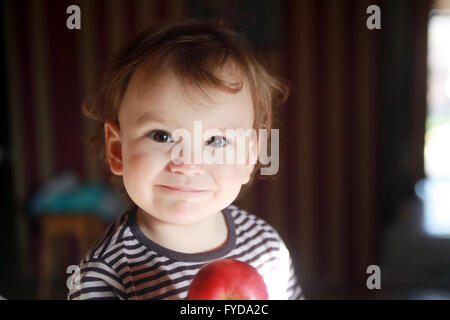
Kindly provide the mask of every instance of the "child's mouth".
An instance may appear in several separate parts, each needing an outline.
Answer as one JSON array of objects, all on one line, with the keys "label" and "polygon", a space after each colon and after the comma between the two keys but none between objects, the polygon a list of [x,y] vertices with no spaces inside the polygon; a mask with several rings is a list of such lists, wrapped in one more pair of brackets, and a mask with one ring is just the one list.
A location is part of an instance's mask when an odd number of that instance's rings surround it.
[{"label": "child's mouth", "polygon": [[208,190],[203,188],[187,187],[182,186],[164,185],[157,185],[157,187],[159,187],[165,190],[170,191],[192,193],[200,193],[207,192]]}]

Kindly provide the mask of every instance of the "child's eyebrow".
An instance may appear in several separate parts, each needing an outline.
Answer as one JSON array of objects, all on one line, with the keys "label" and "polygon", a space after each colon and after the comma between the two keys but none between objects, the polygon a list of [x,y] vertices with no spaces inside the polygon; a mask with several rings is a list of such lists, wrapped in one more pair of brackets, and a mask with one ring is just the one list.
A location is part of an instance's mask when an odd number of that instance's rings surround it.
[{"label": "child's eyebrow", "polygon": [[139,117],[136,123],[138,126],[150,121],[164,123],[164,121],[160,118],[157,116],[156,116],[149,111],[147,111]]}]

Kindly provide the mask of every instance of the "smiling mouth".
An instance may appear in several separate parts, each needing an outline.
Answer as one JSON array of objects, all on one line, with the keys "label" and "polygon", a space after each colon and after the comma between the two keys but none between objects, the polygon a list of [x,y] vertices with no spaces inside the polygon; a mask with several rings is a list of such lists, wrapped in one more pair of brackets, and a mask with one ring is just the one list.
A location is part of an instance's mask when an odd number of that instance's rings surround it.
[{"label": "smiling mouth", "polygon": [[165,190],[172,191],[184,192],[189,193],[203,193],[208,191],[207,189],[195,188],[191,187],[173,186],[161,185],[157,185],[157,187],[159,187]]}]

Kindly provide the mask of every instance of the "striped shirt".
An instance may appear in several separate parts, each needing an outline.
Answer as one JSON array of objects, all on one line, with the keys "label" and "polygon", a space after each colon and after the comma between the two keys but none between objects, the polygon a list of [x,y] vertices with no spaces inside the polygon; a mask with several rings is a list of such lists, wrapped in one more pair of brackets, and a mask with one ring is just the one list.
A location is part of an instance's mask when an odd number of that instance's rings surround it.
[{"label": "striped shirt", "polygon": [[222,210],[228,229],[228,236],[224,245],[212,251],[191,254],[174,251],[161,246],[144,235],[137,223],[136,215],[137,207],[132,208],[119,217],[115,223],[110,226],[103,237],[94,245],[80,264],[79,273],[74,277],[69,290],[68,299],[185,299],[190,284],[199,269],[206,263],[216,259],[229,258],[235,259],[251,264],[263,276],[269,295],[269,299],[303,299],[303,293],[296,277],[289,252],[279,234],[267,222],[232,205]]}]

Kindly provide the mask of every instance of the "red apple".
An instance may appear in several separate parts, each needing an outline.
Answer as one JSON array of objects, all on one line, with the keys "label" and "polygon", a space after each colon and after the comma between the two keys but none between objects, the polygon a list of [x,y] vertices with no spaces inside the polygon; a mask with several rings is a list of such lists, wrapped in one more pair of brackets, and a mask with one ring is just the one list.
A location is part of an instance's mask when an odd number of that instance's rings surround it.
[{"label": "red apple", "polygon": [[190,300],[268,300],[268,293],[263,278],[256,269],[247,263],[232,259],[222,259],[208,263],[202,267],[194,278],[189,288],[187,299]]}]

